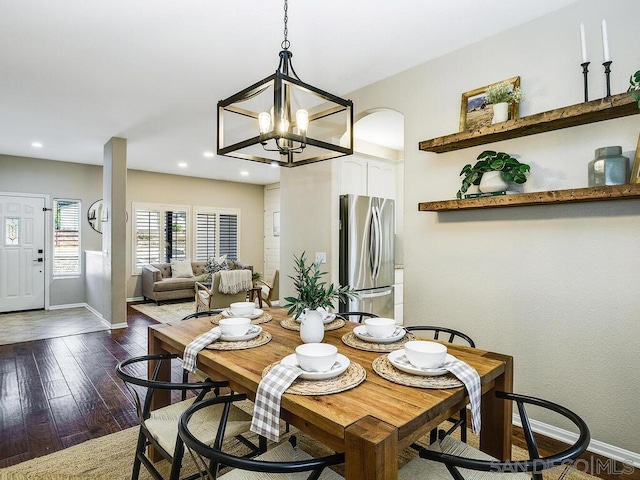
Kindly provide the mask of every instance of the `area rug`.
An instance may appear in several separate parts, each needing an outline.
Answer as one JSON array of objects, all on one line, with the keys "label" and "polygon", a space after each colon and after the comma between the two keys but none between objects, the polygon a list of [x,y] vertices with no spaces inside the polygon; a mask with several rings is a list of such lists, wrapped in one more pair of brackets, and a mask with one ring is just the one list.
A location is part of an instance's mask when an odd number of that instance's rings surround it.
[{"label": "area rug", "polygon": [[[45,456],[30,460],[0,470],[0,480],[79,480],[93,479],[126,480],[130,478],[138,428],[136,427],[85,442]],[[292,427],[289,433],[285,433],[282,425],[281,442],[293,434],[298,440],[298,445],[314,457],[318,457],[332,453],[328,449],[307,435]],[[544,480],[597,480],[597,478],[570,467],[559,467],[545,472]],[[245,454],[248,448],[234,439],[226,442],[225,450],[238,454]],[[409,448],[402,451],[399,456],[399,468],[415,457],[416,452]],[[182,476],[196,473],[196,468],[190,456],[185,455]],[[155,464],[161,474],[167,478],[170,471],[170,464],[164,460]],[[527,459],[525,450],[513,446],[513,459]],[[153,480],[146,469],[142,468],[140,474],[140,480]],[[478,436],[469,434],[469,443],[477,446]],[[238,405],[251,413],[251,404],[247,401],[245,405]],[[334,467],[338,473],[344,474],[344,465]],[[255,434],[249,434],[248,439],[256,441]],[[429,440],[427,435],[424,440]]]},{"label": "area rug", "polygon": [[161,303],[159,306],[154,303],[132,304],[131,307],[161,323],[168,323],[176,321],[179,321],[186,316],[195,313],[195,301],[186,301],[188,302],[166,303]]}]

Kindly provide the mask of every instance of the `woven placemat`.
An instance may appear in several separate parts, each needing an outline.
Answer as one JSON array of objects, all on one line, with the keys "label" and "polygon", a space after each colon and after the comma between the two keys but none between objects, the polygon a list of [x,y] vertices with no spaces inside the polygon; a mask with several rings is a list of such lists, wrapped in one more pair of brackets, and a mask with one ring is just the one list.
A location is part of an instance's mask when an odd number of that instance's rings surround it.
[{"label": "woven placemat", "polygon": [[415,336],[408,331],[403,338],[393,343],[376,343],[363,340],[356,336],[352,331],[342,336],[342,342],[351,347],[366,351],[385,353],[394,351],[403,348],[405,343],[416,338]]},{"label": "woven placemat", "polygon": [[205,348],[213,350],[239,350],[252,348],[261,346],[271,341],[272,337],[270,333],[263,330],[258,336],[252,339],[244,341],[225,341],[219,340],[212,343],[205,347]]},{"label": "woven placemat", "polygon": [[460,380],[450,373],[439,376],[425,376],[413,375],[399,370],[393,366],[389,360],[387,355],[382,355],[373,361],[372,366],[374,371],[383,378],[395,383],[407,386],[431,389],[446,389],[460,387],[464,385]]},{"label": "woven placemat", "polygon": [[[280,321],[280,325],[284,328],[289,330],[300,331],[300,322],[296,321],[294,317],[288,317]],[[345,320],[340,318],[336,318],[331,322],[324,325],[324,330],[327,331],[335,330],[341,328],[345,325]]]},{"label": "woven placemat", "polygon": [[[263,313],[262,315],[256,318],[251,320],[252,324],[256,325],[269,322],[273,319],[272,315],[268,313]],[[214,324],[217,325],[220,319],[225,318],[229,318],[222,315],[223,314],[220,314],[213,316],[210,321]]]},{"label": "woven placemat", "polygon": [[[354,388],[363,382],[366,378],[366,370],[359,364],[351,361],[350,364],[344,372],[336,377],[324,380],[314,380],[296,379],[290,387],[284,392],[293,394],[311,396],[332,394],[342,392]],[[263,378],[279,361],[266,366],[262,373]]]}]

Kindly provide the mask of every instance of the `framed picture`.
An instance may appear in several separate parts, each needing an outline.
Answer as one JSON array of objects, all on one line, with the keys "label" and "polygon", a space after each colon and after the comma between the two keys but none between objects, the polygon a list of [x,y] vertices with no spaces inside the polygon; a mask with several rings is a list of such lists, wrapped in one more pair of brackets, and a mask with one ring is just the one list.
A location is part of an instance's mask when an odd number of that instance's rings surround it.
[{"label": "framed picture", "polygon": [[[491,125],[493,114],[493,110],[492,105],[486,102],[485,92],[489,86],[507,81],[515,87],[520,87],[520,77],[516,76],[499,82],[478,88],[462,94],[460,121],[460,131],[472,131],[477,130],[485,126]],[[509,106],[509,119],[513,119],[518,118],[518,103],[511,103]]]},{"label": "framed picture", "polygon": [[630,183],[640,183],[640,135],[639,137],[635,157],[630,178]]}]

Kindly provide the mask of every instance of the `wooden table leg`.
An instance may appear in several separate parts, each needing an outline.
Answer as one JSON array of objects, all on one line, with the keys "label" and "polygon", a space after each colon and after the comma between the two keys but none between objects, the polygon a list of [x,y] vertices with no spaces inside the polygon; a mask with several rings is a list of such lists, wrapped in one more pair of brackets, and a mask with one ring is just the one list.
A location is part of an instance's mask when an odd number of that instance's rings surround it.
[{"label": "wooden table leg", "polygon": [[511,460],[512,438],[512,402],[495,397],[495,391],[513,392],[513,358],[492,353],[486,355],[505,362],[505,372],[495,380],[495,386],[483,395],[481,404],[482,426],[480,436],[480,449],[490,455],[502,460]]},{"label": "wooden table leg", "polygon": [[396,428],[386,423],[372,417],[365,417],[347,428],[345,432],[345,480],[361,479],[374,480],[397,480],[398,470],[398,432]]}]

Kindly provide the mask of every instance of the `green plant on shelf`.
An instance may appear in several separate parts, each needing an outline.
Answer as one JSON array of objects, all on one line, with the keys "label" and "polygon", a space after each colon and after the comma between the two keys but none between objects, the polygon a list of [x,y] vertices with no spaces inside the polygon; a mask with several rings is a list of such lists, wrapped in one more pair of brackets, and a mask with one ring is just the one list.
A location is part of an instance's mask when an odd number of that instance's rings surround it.
[{"label": "green plant on shelf", "polygon": [[464,166],[460,174],[463,178],[461,187],[456,196],[460,200],[472,185],[479,185],[483,174],[487,172],[496,171],[501,171],[503,179],[509,183],[513,183],[522,184],[526,182],[530,172],[530,166],[520,162],[515,158],[505,152],[483,151],[477,158],[478,162],[474,165],[468,164]]},{"label": "green plant on shelf", "polygon": [[640,108],[640,70],[631,75],[630,80],[630,85],[627,92],[632,92],[633,99],[638,102],[638,108]]},{"label": "green plant on shelf", "polygon": [[507,81],[499,83],[489,86],[485,92],[485,96],[487,103],[491,104],[504,103],[518,103],[524,99],[524,92],[518,87]]}]

